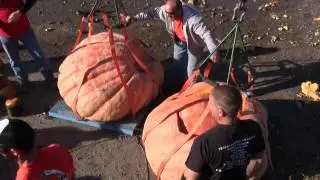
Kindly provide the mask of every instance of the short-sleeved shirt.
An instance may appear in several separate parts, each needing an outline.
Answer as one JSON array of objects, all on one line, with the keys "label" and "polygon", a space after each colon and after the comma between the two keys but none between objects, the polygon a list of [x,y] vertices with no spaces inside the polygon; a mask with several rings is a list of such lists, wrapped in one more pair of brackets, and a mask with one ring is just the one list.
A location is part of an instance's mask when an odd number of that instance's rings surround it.
[{"label": "short-sleeved shirt", "polygon": [[74,171],[73,160],[71,155],[68,150],[57,144],[53,144],[46,147],[39,149],[39,153],[35,160],[30,164],[25,164],[20,167],[17,172],[16,180],[38,180],[42,179],[55,180],[72,180],[74,177]]},{"label": "short-sleeved shirt", "polygon": [[239,121],[232,125],[219,125],[196,138],[192,146],[190,153],[186,162],[187,167],[192,170],[199,173],[202,178],[200,179],[221,180],[228,180],[233,179],[242,180],[246,180],[246,168],[249,163],[249,161],[255,153],[262,152],[265,148],[265,144],[259,124],[251,120]]}]

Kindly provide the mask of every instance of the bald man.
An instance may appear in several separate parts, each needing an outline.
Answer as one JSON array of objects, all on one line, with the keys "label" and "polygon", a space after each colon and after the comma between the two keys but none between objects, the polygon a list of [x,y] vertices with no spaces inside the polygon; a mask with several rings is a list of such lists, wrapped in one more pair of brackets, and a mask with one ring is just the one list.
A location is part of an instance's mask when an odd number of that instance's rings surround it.
[{"label": "bald man", "polygon": [[216,86],[210,95],[208,104],[212,117],[217,121],[217,126],[196,138],[193,144],[189,155],[185,164],[187,168],[184,174],[184,179],[191,180],[203,179],[218,180],[246,180],[246,169],[250,160],[254,159],[257,160],[262,158],[262,154],[265,148],[265,142],[259,124],[252,120],[237,120],[236,116],[242,105],[242,98],[240,92],[234,88],[224,85]]},{"label": "bald man", "polygon": [[[165,24],[167,30],[171,36],[173,40],[174,46],[174,55],[173,57],[175,61],[174,66],[178,66],[178,68],[175,68],[177,72],[184,80],[193,73],[195,66],[202,58],[208,56],[208,51],[212,54],[215,50],[218,43],[213,37],[212,33],[203,21],[203,19],[200,14],[199,9],[194,6],[187,4],[183,3],[178,0],[166,0],[164,5],[155,8],[147,12],[143,12],[139,13],[132,18],[127,17],[127,19],[134,20],[147,20],[158,19],[162,20]],[[211,59],[213,62],[217,62],[219,58],[217,53],[214,53]]]}]

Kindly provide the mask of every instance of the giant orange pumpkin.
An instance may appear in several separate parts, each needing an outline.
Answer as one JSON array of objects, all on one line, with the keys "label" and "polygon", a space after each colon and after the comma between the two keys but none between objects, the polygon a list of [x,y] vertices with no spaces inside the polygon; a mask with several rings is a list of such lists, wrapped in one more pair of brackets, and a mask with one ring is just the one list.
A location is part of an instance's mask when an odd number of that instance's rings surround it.
[{"label": "giant orange pumpkin", "polygon": [[[186,167],[184,164],[190,151],[193,142],[195,138],[211,128],[216,127],[216,122],[209,113],[207,106],[209,95],[214,86],[204,82],[201,82],[193,85],[181,93],[169,97],[149,114],[145,123],[142,138],[145,149],[147,159],[153,171],[159,179],[168,180],[180,180]],[[261,126],[267,147],[262,161],[251,161],[247,169],[247,175],[252,179],[256,179],[262,176],[267,168],[269,151],[267,121],[267,113],[263,106],[258,102],[245,97],[243,113],[239,114],[239,119],[242,120],[251,119],[257,121]]]},{"label": "giant orange pumpkin", "polygon": [[[140,41],[137,39],[126,41],[122,35],[113,32],[114,45],[110,44],[110,37],[108,32],[103,32],[89,37],[80,42],[66,58],[59,68],[58,85],[59,91],[65,102],[76,114],[83,118],[99,121],[113,121],[118,120],[131,113],[135,113],[150,102],[154,98],[158,95],[159,88],[163,80],[163,69],[161,64],[146,53]],[[111,50],[113,46],[115,50],[114,57]]]}]

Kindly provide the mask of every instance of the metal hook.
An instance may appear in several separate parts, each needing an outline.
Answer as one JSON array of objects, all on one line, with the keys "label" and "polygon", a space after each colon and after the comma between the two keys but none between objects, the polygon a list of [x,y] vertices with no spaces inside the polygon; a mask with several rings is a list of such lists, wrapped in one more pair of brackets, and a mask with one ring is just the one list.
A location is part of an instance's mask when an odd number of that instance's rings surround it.
[{"label": "metal hook", "polygon": [[88,21],[89,17],[93,15],[96,10],[97,6],[99,6],[101,4],[102,0],[96,0],[88,16],[87,15],[87,19]]},{"label": "metal hook", "polygon": [[234,9],[233,8],[233,13],[232,20],[236,22],[242,22],[244,20],[245,12],[245,1],[239,0]]}]

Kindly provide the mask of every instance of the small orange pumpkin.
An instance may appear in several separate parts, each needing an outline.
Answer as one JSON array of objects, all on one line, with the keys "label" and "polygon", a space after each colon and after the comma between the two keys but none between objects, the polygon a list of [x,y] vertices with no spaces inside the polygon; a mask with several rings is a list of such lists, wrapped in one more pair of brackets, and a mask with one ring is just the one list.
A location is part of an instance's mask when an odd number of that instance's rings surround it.
[{"label": "small orange pumpkin", "polygon": [[20,103],[20,99],[18,97],[14,97],[10,99],[7,99],[5,102],[6,107],[13,107],[19,104]]}]

